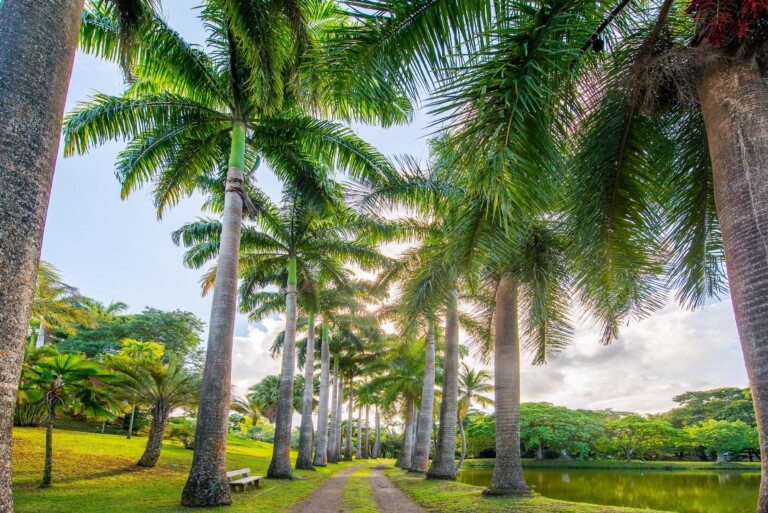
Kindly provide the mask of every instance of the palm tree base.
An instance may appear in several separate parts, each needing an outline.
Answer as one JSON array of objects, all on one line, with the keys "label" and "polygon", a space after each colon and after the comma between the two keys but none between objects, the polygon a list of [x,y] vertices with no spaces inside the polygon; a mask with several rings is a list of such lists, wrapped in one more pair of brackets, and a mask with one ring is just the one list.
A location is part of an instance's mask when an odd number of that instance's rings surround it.
[{"label": "palm tree base", "polygon": [[508,496],[522,498],[529,497],[533,496],[533,492],[529,489],[507,488],[490,488],[490,487],[483,490],[482,494],[485,496]]},{"label": "palm tree base", "polygon": [[415,474],[419,474],[424,475],[428,472],[426,470],[414,469],[408,469],[408,473]]},{"label": "palm tree base", "polygon": [[182,495],[181,504],[188,507],[203,507],[228,506],[232,504],[230,493],[229,486],[225,480],[210,479],[211,476],[205,472],[191,472],[183,491]]},{"label": "palm tree base", "polygon": [[435,480],[441,480],[456,481],[456,473],[448,474],[433,473],[429,471],[426,474],[426,479]]}]

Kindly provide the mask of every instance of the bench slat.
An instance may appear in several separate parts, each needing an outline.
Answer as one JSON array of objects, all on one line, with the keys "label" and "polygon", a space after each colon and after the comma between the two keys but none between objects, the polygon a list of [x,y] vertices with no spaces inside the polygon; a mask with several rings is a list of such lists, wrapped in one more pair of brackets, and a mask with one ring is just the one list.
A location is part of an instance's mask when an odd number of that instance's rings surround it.
[{"label": "bench slat", "polygon": [[251,472],[251,468],[243,468],[245,469],[240,469],[231,471],[226,473],[226,475],[228,478],[241,475],[247,474]]},{"label": "bench slat", "polygon": [[231,481],[232,484],[247,484],[255,481],[259,481],[262,477],[263,476],[251,476],[247,477],[236,480]]}]

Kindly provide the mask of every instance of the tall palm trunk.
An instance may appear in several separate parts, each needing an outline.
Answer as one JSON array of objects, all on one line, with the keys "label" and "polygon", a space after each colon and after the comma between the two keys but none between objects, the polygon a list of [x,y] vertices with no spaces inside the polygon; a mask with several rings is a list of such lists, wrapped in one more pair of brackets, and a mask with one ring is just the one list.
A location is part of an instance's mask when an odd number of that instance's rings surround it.
[{"label": "tall palm trunk", "polygon": [[518,293],[516,281],[508,274],[500,279],[496,291],[496,304],[494,328],[495,413],[496,421],[496,461],[491,484],[483,493],[487,495],[527,495],[531,493],[524,476],[520,458],[520,350],[518,328]]},{"label": "tall palm trunk", "polygon": [[297,306],[297,294],[296,287],[297,281],[296,258],[292,256],[289,260],[289,273],[286,292],[286,324],[278,404],[275,425],[275,432],[272,458],[266,477],[276,479],[292,479],[293,475],[290,460],[291,437],[293,406],[293,391],[295,364],[295,349]]},{"label": "tall palm trunk", "polygon": [[362,431],[361,427],[362,409],[362,405],[358,405],[357,431],[357,438],[356,459],[362,459]]},{"label": "tall palm trunk", "polygon": [[154,408],[152,414],[152,420],[145,450],[137,464],[138,466],[151,468],[155,466],[160,456],[165,432],[170,414],[170,411],[165,411],[160,408]]},{"label": "tall palm trunk", "polygon": [[435,444],[435,456],[426,478],[455,480],[456,476],[456,469],[454,460],[456,448],[456,429],[458,406],[458,392],[459,338],[457,293],[454,292],[447,305],[446,314],[444,367],[443,374],[443,392],[440,413],[440,420],[438,433]]},{"label": "tall palm trunk", "polygon": [[39,348],[45,345],[49,345],[47,343],[48,336],[47,338],[48,333],[47,329],[44,323],[41,321],[38,329],[35,347]]},{"label": "tall palm trunk", "polygon": [[231,504],[230,491],[226,475],[226,449],[231,385],[232,350],[237,300],[238,262],[243,213],[243,173],[245,149],[245,124],[237,123],[232,126],[231,152],[226,183],[222,229],[212,302],[209,336],[199,402],[195,438],[195,449],[190,473],[182,494],[181,504],[187,506],[214,506]]},{"label": "tall palm trunk", "polygon": [[345,452],[344,457],[345,461],[352,461],[352,442],[353,420],[353,380],[350,374],[348,396],[348,413]]},{"label": "tall palm trunk", "polygon": [[341,427],[341,422],[344,417],[344,372],[339,368],[339,388],[336,392],[339,396],[335,399],[339,402],[336,406],[336,444],[334,448],[335,450],[333,457],[337,464],[341,459],[341,436],[342,432]]},{"label": "tall palm trunk", "polygon": [[365,411],[365,427],[364,442],[362,452],[362,456],[365,460],[370,458],[370,446],[369,442],[370,436],[370,426],[369,422],[370,416],[370,405],[366,404]]},{"label": "tall palm trunk", "polygon": [[334,368],[333,387],[330,398],[331,404],[331,415],[329,433],[329,437],[327,449],[327,461],[334,463],[338,462],[335,458],[336,452],[336,442],[337,438],[336,433],[337,428],[338,406],[338,384],[339,380],[338,357],[334,358]]},{"label": "tall palm trunk", "polygon": [[422,398],[418,421],[418,427],[416,437],[414,459],[412,462],[412,470],[419,472],[426,472],[429,461],[430,443],[432,432],[432,424],[434,405],[435,367],[435,335],[434,328],[430,322],[430,326],[426,336],[426,346],[425,369],[422,390]]},{"label": "tall palm trunk", "polygon": [[[46,435],[45,456],[45,460],[43,478],[39,487],[42,488],[47,488],[51,486],[52,472],[52,455],[53,435],[55,415],[55,403],[56,399],[53,394],[53,392],[48,392],[46,401],[47,405],[48,414],[46,422]],[[12,509],[8,511],[13,511]]]},{"label": "tall palm trunk", "polygon": [[13,512],[13,503],[11,488],[11,435],[13,414],[37,273],[44,228],[65,103],[77,42],[84,0],[15,0],[0,2],[0,181],[2,188],[0,195],[0,355],[0,495],[0,511]]},{"label": "tall palm trunk", "polygon": [[315,348],[314,333],[315,325],[314,314],[310,312],[309,317],[304,379],[304,384],[299,444],[298,454],[296,464],[296,469],[313,469],[312,455],[313,427],[312,416],[314,396],[314,354]]},{"label": "tall palm trunk", "polygon": [[127,439],[131,440],[136,410],[136,405],[132,405],[131,412],[129,420],[129,424],[127,434]]},{"label": "tall palm trunk", "polygon": [[403,469],[407,469],[411,467],[411,457],[413,444],[414,402],[414,398],[409,395],[406,399],[406,416],[403,434],[403,439],[400,452],[396,461],[396,466]]},{"label": "tall palm trunk", "polygon": [[466,456],[466,435],[464,427],[464,419],[459,419],[459,427],[461,439],[461,451],[459,461],[457,465],[457,470],[459,470],[462,466]]},{"label": "tall palm trunk", "polygon": [[321,358],[320,389],[318,411],[318,421],[317,434],[315,442],[315,454],[313,464],[316,466],[326,466],[328,459],[328,417],[329,395],[330,353],[329,351],[326,322],[323,318],[321,333]]},{"label": "tall palm trunk", "polygon": [[409,469],[413,467],[414,460],[416,448],[416,441],[418,430],[419,420],[419,408],[414,399],[413,410],[413,418],[414,420],[411,427],[411,441],[412,439],[411,448],[411,465]]},{"label": "tall palm trunk", "polygon": [[768,388],[768,297],[765,292],[768,281],[768,131],[768,96],[761,74],[753,63],[740,61],[730,62],[714,58],[705,66],[700,94],[713,170],[715,197],[722,235],[732,302],[753,397],[761,452],[762,477],[757,508],[758,513],[768,512]]},{"label": "tall palm trunk", "polygon": [[380,444],[380,414],[379,409],[377,404],[375,407],[375,422],[374,435],[373,458],[379,459],[381,451]]}]

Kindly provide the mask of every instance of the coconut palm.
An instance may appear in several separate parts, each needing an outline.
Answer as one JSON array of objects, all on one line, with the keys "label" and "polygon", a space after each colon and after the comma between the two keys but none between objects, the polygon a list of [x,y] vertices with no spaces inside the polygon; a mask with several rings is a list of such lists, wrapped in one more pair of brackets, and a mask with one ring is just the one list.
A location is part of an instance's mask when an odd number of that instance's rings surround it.
[{"label": "coconut palm", "polygon": [[[0,268],[14,270],[0,277],[0,351],[5,356],[0,379],[6,383],[15,383],[19,377],[38,268],[44,226],[61,129],[61,121],[77,44],[84,0],[58,0],[42,3],[31,0],[0,3],[0,116],[6,121],[0,129],[0,179],[5,186],[5,192],[0,199]],[[120,33],[128,40],[153,4],[152,0],[101,0],[120,13]],[[1,443],[0,451],[0,471],[0,510],[13,512],[11,488],[10,443]],[[10,390],[0,398],[0,437],[10,441],[15,395]]]},{"label": "coconut palm", "polygon": [[130,393],[133,400],[148,407],[152,417],[149,434],[145,450],[137,464],[143,467],[155,467],[160,456],[163,440],[170,415],[174,409],[191,404],[199,394],[199,382],[181,366],[173,362],[166,363],[148,358],[135,359],[125,355],[116,355],[107,359],[106,364],[110,369],[123,375],[120,385]]},{"label": "coconut palm", "polygon": [[483,395],[494,391],[493,386],[489,383],[492,378],[486,371],[482,370],[476,371],[464,363],[459,378],[459,388],[458,419],[461,438],[461,453],[457,468],[460,469],[464,461],[466,454],[466,436],[464,426],[464,420],[472,407],[473,403],[486,407],[494,406],[493,400]]},{"label": "coconut palm", "polygon": [[19,394],[31,402],[43,400],[47,408],[45,464],[41,488],[51,487],[53,431],[56,412],[64,406],[74,407],[81,413],[96,420],[111,420],[116,417],[115,412],[123,410],[123,405],[111,397],[108,383],[115,382],[118,376],[113,374],[107,374],[97,363],[73,354],[57,354],[39,360],[24,368]]},{"label": "coconut palm", "polygon": [[49,336],[54,329],[62,330],[70,334],[74,334],[76,326],[93,326],[93,320],[78,290],[64,283],[58,270],[51,264],[42,260],[39,265],[37,284],[31,310],[32,319],[37,320],[39,325],[36,343],[38,347],[49,343]]},{"label": "coconut palm", "polygon": [[[255,65],[243,40],[233,36],[237,24],[224,6],[212,1],[200,12],[209,34],[210,55],[189,45],[159,20],[148,34],[134,68],[135,81],[122,96],[97,95],[92,102],[80,106],[66,119],[67,154],[86,151],[89,147],[117,137],[131,140],[118,159],[117,172],[124,196],[151,181],[155,186],[154,196],[159,215],[193,190],[205,189],[213,178],[224,191],[221,248],[218,254],[209,339],[198,417],[195,455],[182,502],[187,505],[229,504],[230,499],[225,477],[225,422],[228,412],[232,335],[236,305],[237,269],[243,210],[253,213],[245,178],[261,158],[286,182],[323,191],[321,170],[341,168],[351,175],[371,179],[388,171],[387,161],[340,124],[308,117],[304,97],[280,90],[265,91],[255,87],[263,73],[271,73],[273,61]],[[286,16],[269,16],[258,21],[288,38],[281,47],[291,48],[296,39],[279,27],[289,23]],[[299,71],[288,66],[292,62],[273,49],[286,66],[281,73],[298,76]]]}]

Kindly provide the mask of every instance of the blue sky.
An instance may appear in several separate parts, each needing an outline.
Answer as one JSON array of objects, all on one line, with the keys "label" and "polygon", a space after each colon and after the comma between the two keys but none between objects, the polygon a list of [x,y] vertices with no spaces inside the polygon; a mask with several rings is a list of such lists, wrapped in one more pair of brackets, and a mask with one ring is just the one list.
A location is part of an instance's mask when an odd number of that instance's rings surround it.
[{"label": "blue sky", "polygon": [[[169,233],[200,215],[200,197],[187,198],[158,221],[148,193],[140,190],[123,202],[113,173],[115,158],[122,144],[112,142],[83,156],[58,160],[43,246],[43,257],[63,271],[67,282],[79,288],[83,294],[103,301],[120,300],[128,303],[131,312],[140,312],[146,305],[166,310],[179,309],[191,311],[207,322],[210,310],[210,297],[201,298],[198,280],[201,272],[187,269],[181,264],[183,249],[173,246]],[[523,400],[546,401],[573,407],[628,409],[657,412],[670,406],[672,396],[687,390],[746,385],[746,377],[730,304],[727,299],[690,314],[671,305],[648,320],[628,326],[619,342],[608,348],[599,345],[597,334],[588,329],[588,324],[580,324],[574,346],[547,367],[523,367]],[[242,390],[267,375],[279,372],[279,362],[270,359],[266,350],[274,334],[281,328],[279,319],[249,326],[245,316],[239,315],[236,325],[234,383]],[[121,74],[115,65],[77,54],[67,104],[68,110],[95,92],[118,94],[123,88]],[[353,127],[360,135],[388,155],[407,154],[422,158],[426,153],[427,118],[420,116],[410,125],[384,130],[373,127]],[[189,0],[163,0],[163,11],[170,24],[191,42],[201,43],[205,36]],[[279,194],[279,183],[264,167],[258,183],[268,194]]]}]

